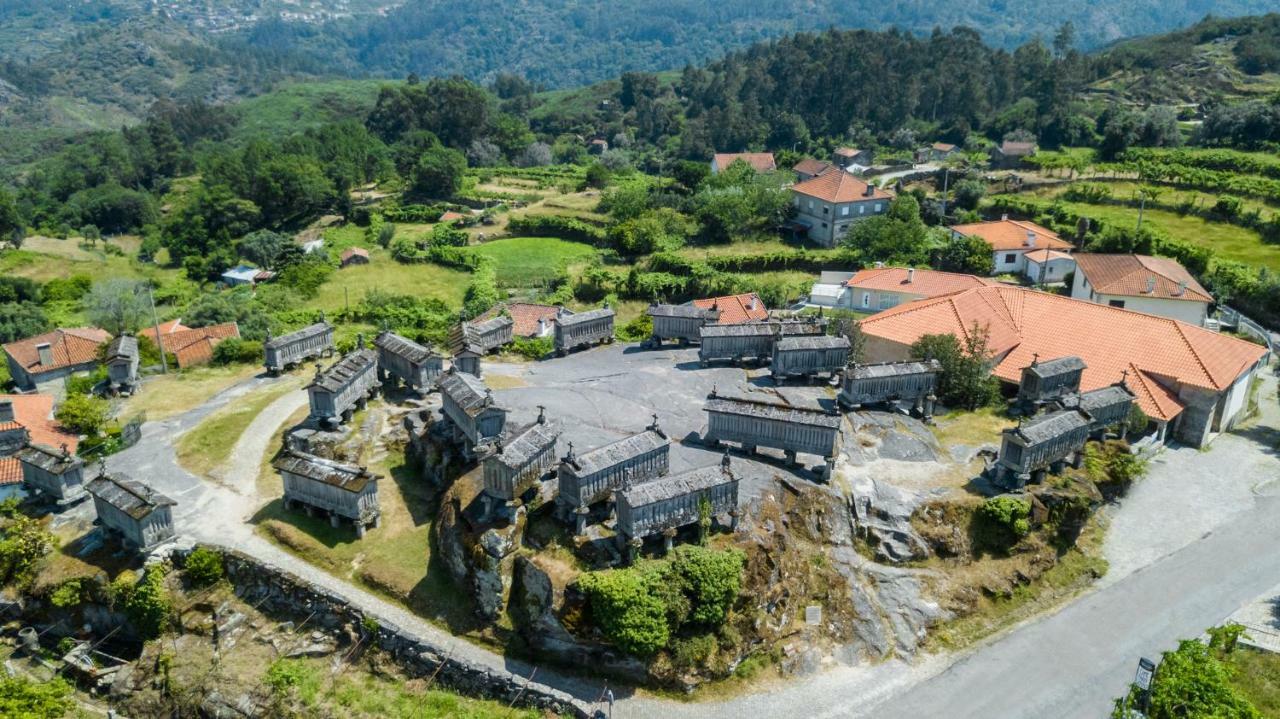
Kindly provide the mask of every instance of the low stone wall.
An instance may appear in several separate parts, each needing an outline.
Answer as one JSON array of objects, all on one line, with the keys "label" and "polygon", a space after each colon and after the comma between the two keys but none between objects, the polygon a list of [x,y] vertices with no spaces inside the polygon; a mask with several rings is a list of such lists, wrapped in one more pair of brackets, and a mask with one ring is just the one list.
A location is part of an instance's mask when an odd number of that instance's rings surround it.
[{"label": "low stone wall", "polygon": [[[390,654],[408,675],[419,677],[434,677],[433,682],[464,694],[553,712],[560,715],[588,719],[589,711],[569,694],[542,685],[528,682],[526,678],[460,659],[412,634],[377,617],[370,617],[378,622],[376,646]],[[347,636],[363,631],[366,614],[337,593],[306,581],[280,568],[265,564],[238,551],[212,547],[222,553],[227,576],[237,595],[264,613],[307,622],[307,626]]]}]

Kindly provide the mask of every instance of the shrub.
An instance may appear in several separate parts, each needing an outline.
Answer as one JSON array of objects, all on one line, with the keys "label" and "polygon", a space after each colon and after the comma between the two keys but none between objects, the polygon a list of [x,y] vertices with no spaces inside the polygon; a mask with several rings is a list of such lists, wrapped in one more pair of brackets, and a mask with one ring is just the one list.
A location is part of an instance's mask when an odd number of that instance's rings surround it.
[{"label": "shrub", "polygon": [[76,434],[91,435],[97,435],[109,418],[110,406],[107,401],[101,398],[78,394],[74,394],[67,397],[55,412],[55,418],[62,427]]},{"label": "shrub", "polygon": [[221,553],[204,547],[198,547],[189,554],[184,566],[187,576],[193,586],[198,587],[208,586],[216,583],[222,579],[224,572]]},{"label": "shrub", "polygon": [[550,354],[553,349],[553,340],[550,336],[533,338],[521,337],[514,338],[509,348],[511,352],[530,360],[539,360]]},{"label": "shrub", "polygon": [[1006,495],[987,499],[974,515],[975,533],[979,545],[995,550],[1006,551],[1030,532],[1030,501]]},{"label": "shrub", "polygon": [[218,343],[213,349],[212,362],[217,365],[244,364],[254,364],[263,360],[263,343],[259,341],[247,340],[236,338],[228,338]]},{"label": "shrub", "polygon": [[640,656],[650,656],[667,645],[670,635],[666,617],[666,607],[652,589],[650,578],[636,570],[611,570],[583,574],[578,580],[578,586],[587,597],[592,617],[611,642],[625,651]]},{"label": "shrub", "polygon": [[951,334],[941,335],[924,335],[912,345],[911,350],[913,358],[924,360],[933,359],[940,363],[942,370],[938,382],[937,395],[945,406],[962,407],[971,411],[992,403],[1000,396],[998,382],[990,373],[992,358],[988,346],[986,329],[978,327],[976,322],[963,341]]},{"label": "shrub", "polygon": [[83,600],[86,588],[82,579],[76,578],[64,582],[54,589],[50,596],[50,601],[53,606],[63,609],[73,608],[79,605]]},{"label": "shrub", "polygon": [[57,539],[34,520],[24,515],[16,515],[6,523],[0,536],[0,585],[12,584],[25,587],[35,576],[38,562],[57,547]]},{"label": "shrub", "polygon": [[745,556],[741,551],[735,549],[716,551],[697,546],[681,546],[674,551],[671,569],[681,588],[688,597],[691,609],[689,617],[690,622],[708,627],[718,625],[724,621],[740,590]]},{"label": "shrub", "polygon": [[598,245],[604,243],[606,235],[605,231],[578,218],[560,215],[526,215],[509,219],[508,230],[511,234],[535,237],[555,237],[570,241],[575,241]]},{"label": "shrub", "polygon": [[642,313],[633,319],[617,328],[616,334],[619,339],[626,342],[638,342],[648,340],[652,335],[653,331],[652,318],[646,313]]},{"label": "shrub", "polygon": [[50,680],[34,681],[21,676],[0,678],[0,716],[9,717],[20,717],[26,719],[58,719],[67,715],[71,712],[75,704],[72,694],[73,688],[68,682],[58,676]]},{"label": "shrub", "polygon": [[489,310],[499,301],[496,270],[492,261],[485,261],[480,263],[476,269],[464,295],[464,309],[468,317],[475,317]]},{"label": "shrub", "polygon": [[1084,466],[1087,477],[1096,484],[1105,497],[1112,498],[1122,495],[1139,479],[1145,474],[1147,467],[1145,460],[1131,453],[1129,446],[1125,441],[1109,441],[1101,443],[1090,443],[1085,447]]},{"label": "shrub", "polygon": [[122,584],[119,579],[112,585],[115,592],[117,605],[124,610],[126,615],[144,639],[152,639],[162,634],[172,610],[172,601],[164,582],[165,570],[159,565],[152,565],[145,570],[141,581],[134,585]]},{"label": "shrub", "polygon": [[717,648],[717,643],[714,635],[705,634],[683,639],[677,639],[672,642],[671,651],[674,666],[681,669],[693,669],[705,663],[715,652]]}]

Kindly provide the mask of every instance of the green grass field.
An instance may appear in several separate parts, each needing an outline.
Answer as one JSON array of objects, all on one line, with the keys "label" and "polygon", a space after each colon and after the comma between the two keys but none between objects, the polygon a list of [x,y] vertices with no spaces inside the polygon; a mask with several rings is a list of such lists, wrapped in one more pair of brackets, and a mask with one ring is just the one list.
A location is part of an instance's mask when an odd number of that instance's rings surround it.
[{"label": "green grass field", "polygon": [[1280,655],[1255,650],[1241,646],[1234,650],[1228,657],[1228,663],[1236,672],[1230,683],[1245,696],[1266,717],[1280,717]]},{"label": "green grass field", "polygon": [[499,285],[509,287],[537,287],[544,286],[558,275],[561,268],[584,264],[596,256],[597,251],[589,245],[552,238],[522,238],[518,237],[489,242],[473,247],[474,252],[492,258],[496,264],[497,280]]},{"label": "green grass field", "polygon": [[338,231],[338,246],[358,245],[370,251],[370,263],[366,265],[355,265],[335,271],[322,288],[316,298],[306,303],[307,308],[329,312],[343,308],[348,301],[353,307],[363,300],[368,291],[375,289],[394,294],[439,299],[451,307],[459,307],[470,277],[469,273],[432,264],[402,264],[392,259],[388,251],[376,246],[370,246],[362,241],[363,235],[359,234],[360,240],[345,245],[341,244],[363,229],[352,226]]},{"label": "green grass field", "polygon": [[[1166,210],[1147,209],[1143,215],[1143,222],[1168,233],[1172,238],[1211,248],[1221,259],[1237,261],[1280,271],[1280,245],[1266,245],[1255,231],[1229,224],[1209,221],[1193,216],[1182,216]],[[1136,224],[1138,209],[1125,207],[1062,201],[1062,206],[1071,211],[1112,224],[1132,226]]]},{"label": "green grass field", "polygon": [[379,80],[337,80],[324,82],[303,82],[287,85],[273,92],[237,103],[233,108],[239,119],[233,133],[238,140],[263,134],[279,137],[350,117],[363,116],[374,107],[379,87],[386,81]]}]

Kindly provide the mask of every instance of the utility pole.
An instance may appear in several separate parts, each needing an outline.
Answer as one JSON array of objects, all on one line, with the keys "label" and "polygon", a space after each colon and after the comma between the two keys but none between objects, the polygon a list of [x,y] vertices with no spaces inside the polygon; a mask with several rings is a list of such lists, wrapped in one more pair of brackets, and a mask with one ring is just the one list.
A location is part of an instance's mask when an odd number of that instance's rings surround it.
[{"label": "utility pole", "polygon": [[162,336],[154,302],[153,292],[150,284],[147,284],[148,295],[156,336],[157,344],[160,354],[162,365],[162,373],[167,375],[167,359]]},{"label": "utility pole", "polygon": [[1140,209],[1137,221],[1136,230],[1140,230],[1141,228],[1145,206],[1145,201],[1147,194],[1143,189],[1140,193]]},{"label": "utility pole", "polygon": [[944,167],[944,185],[941,206],[941,216],[942,224],[945,224],[947,205],[947,198],[949,186],[949,167]]}]

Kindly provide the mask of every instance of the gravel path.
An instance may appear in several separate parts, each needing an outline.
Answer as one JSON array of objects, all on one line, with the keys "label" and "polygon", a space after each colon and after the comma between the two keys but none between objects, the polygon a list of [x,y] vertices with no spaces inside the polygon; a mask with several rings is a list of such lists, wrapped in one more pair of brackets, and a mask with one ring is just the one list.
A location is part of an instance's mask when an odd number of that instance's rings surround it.
[{"label": "gravel path", "polygon": [[240,437],[226,461],[213,471],[213,475],[222,485],[243,496],[256,500],[256,483],[262,460],[273,448],[269,446],[276,438],[283,424],[298,410],[308,405],[309,400],[306,392],[300,389],[288,393],[274,401],[255,417]]}]

